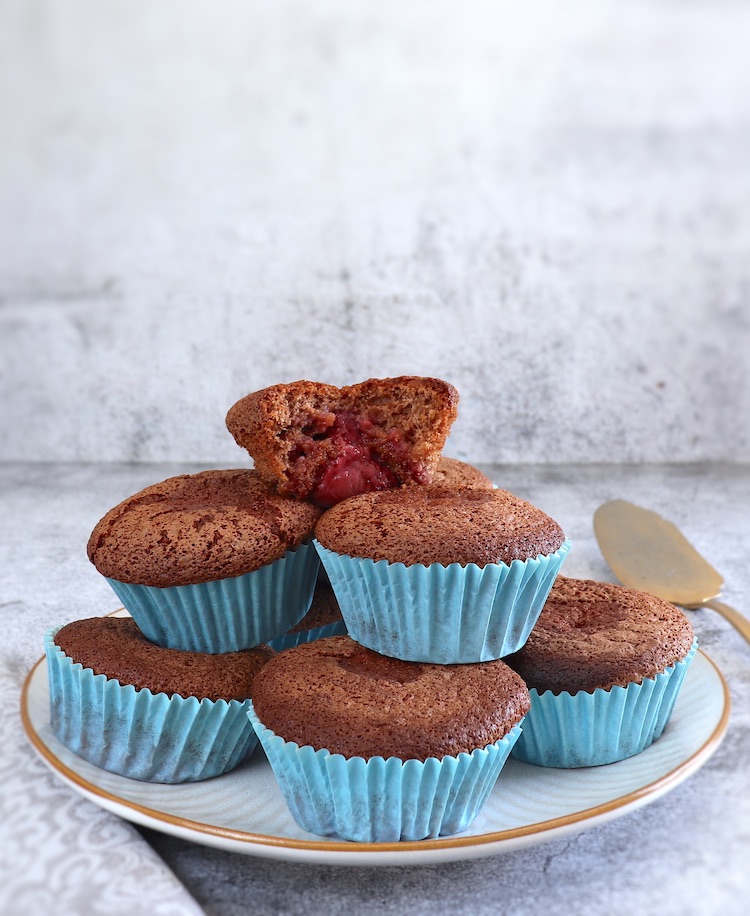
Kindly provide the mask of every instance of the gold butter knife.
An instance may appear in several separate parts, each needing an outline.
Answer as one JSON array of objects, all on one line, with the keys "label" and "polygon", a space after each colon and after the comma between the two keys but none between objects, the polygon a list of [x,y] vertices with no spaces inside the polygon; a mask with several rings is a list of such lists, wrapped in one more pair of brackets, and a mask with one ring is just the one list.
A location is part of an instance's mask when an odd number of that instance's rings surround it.
[{"label": "gold butter knife", "polygon": [[617,577],[625,586],[645,591],[688,609],[711,608],[723,616],[750,642],[750,621],[725,602],[717,600],[723,587],[723,578],[694,548],[675,525],[656,513],[624,500],[616,499],[599,506],[594,515],[594,531],[602,553]]}]

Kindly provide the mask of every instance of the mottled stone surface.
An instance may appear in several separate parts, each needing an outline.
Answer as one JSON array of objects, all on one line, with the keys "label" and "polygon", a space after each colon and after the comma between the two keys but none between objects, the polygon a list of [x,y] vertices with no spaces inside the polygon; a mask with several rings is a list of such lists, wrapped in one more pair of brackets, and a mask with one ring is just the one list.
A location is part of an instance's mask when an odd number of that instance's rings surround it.
[{"label": "mottled stone surface", "polygon": [[[650,804],[613,821],[571,837],[495,857],[438,866],[369,869],[298,865],[224,852],[145,830],[144,834],[210,915],[235,916],[239,914],[488,913],[631,916],[635,913],[680,916],[745,916],[750,900],[750,647],[723,619],[709,610],[690,617],[702,647],[723,671],[732,693],[732,715],[727,736],[715,755],[689,779]],[[200,467],[171,464],[0,464],[0,496],[4,523],[0,528],[3,628],[0,664],[9,725],[1,764],[11,760],[10,780],[0,788],[0,844],[7,876],[36,875],[54,887],[58,912],[80,912],[64,905],[88,890],[92,908],[100,901],[104,875],[142,861],[143,895],[151,904],[165,887],[144,876],[154,872],[151,850],[131,827],[129,841],[123,840],[124,823],[106,815],[61,784],[33,756],[14,714],[22,679],[41,653],[43,632],[53,624],[114,610],[120,603],[86,558],[85,545],[90,530],[107,507],[152,482]],[[531,501],[558,520],[574,544],[565,566],[566,575],[613,580],[592,535],[592,513],[601,502],[618,496],[649,507],[670,518],[725,577],[725,600],[750,616],[750,467],[695,464],[691,465],[483,466],[494,482]],[[45,872],[45,853],[74,822],[82,838],[97,837],[85,851],[70,843],[71,868]],[[47,838],[32,843],[27,831],[34,816],[28,805],[42,794],[46,799]],[[118,874],[123,906],[106,912],[131,912],[136,887]],[[31,782],[35,792],[17,793],[18,773]],[[186,892],[181,907],[177,901],[169,912],[188,912],[192,900]],[[52,904],[34,909],[34,897],[18,913],[47,912]],[[3,909],[3,885],[0,889],[0,909],[13,913],[13,901]]]},{"label": "mottled stone surface", "polygon": [[5,0],[0,31],[0,424],[0,459],[244,461],[222,422],[235,399],[266,384],[308,377],[338,384],[399,373],[437,374],[455,383],[464,399],[449,449],[455,456],[494,462],[750,460],[750,109],[750,7],[741,0],[575,0],[562,6],[555,0],[351,4],[343,0],[148,4]]}]

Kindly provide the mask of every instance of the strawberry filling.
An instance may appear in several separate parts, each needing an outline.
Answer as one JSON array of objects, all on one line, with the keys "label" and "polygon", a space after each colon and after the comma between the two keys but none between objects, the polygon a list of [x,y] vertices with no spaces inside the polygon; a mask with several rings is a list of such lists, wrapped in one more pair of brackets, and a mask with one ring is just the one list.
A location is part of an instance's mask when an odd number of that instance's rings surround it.
[{"label": "strawberry filling", "polygon": [[318,505],[327,508],[346,498],[360,493],[397,486],[399,481],[395,474],[367,454],[366,450],[347,444],[336,459],[328,465],[312,494],[314,500]]},{"label": "strawberry filling", "polygon": [[311,497],[319,506],[327,508],[348,497],[370,491],[398,487],[406,478],[421,481],[425,470],[411,460],[401,432],[397,429],[385,430],[366,417],[359,417],[351,413],[341,413],[311,419],[302,429],[303,434],[297,441],[289,457],[294,466],[290,476],[295,492],[303,498]]}]

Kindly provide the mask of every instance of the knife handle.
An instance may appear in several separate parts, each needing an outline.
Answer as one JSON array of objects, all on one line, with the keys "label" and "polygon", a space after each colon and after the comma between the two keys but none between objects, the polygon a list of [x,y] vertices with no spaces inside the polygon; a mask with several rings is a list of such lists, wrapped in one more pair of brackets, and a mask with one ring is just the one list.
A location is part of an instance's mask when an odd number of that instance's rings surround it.
[{"label": "knife handle", "polygon": [[750,621],[729,605],[716,599],[713,599],[702,602],[700,606],[710,608],[716,611],[732,624],[747,641],[750,642]]}]

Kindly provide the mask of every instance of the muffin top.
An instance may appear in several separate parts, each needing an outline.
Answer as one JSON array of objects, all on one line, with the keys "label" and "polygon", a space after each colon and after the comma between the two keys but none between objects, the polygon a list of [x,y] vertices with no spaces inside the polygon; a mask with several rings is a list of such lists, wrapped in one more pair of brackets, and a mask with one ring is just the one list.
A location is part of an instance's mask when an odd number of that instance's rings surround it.
[{"label": "muffin top", "polygon": [[404,759],[424,759],[469,752],[501,739],[527,712],[531,700],[522,679],[502,661],[452,666],[407,662],[389,658],[359,645],[346,635],[317,640],[279,653],[260,673],[254,685],[253,703],[259,720],[283,739],[349,757],[395,756]]},{"label": "muffin top", "polygon": [[492,481],[481,471],[472,465],[457,459],[442,456],[432,476],[432,485],[452,487],[477,487],[489,489],[493,487]]},{"label": "muffin top", "polygon": [[362,494],[339,503],[324,514],[316,525],[315,536],[323,546],[342,554],[406,564],[475,564],[479,566],[522,560],[553,553],[564,543],[565,536],[560,526],[540,509],[504,490],[467,487],[453,489],[440,486],[427,486]]},{"label": "muffin top", "polygon": [[539,691],[550,690],[555,693],[585,691],[638,682],[654,676],[687,655],[693,642],[693,630],[684,613],[669,602],[646,593],[607,583],[558,576],[540,616],[524,647],[505,659],[529,685]]},{"label": "muffin top", "polygon": [[119,681],[121,685],[131,685],[138,689],[148,688],[152,693],[178,694],[183,697],[192,696],[214,700],[243,700],[250,697],[255,676],[275,653],[267,646],[218,655],[162,648],[148,641],[131,618],[101,617],[80,620],[65,625],[55,635],[54,642],[69,658],[94,672]]},{"label": "muffin top", "polygon": [[99,572],[110,578],[128,583],[164,587],[199,583],[241,575],[273,562],[309,537],[322,510],[307,503],[278,495],[253,469],[203,471],[197,474],[176,476],[148,487],[112,508],[95,526],[88,543],[88,556]]}]

